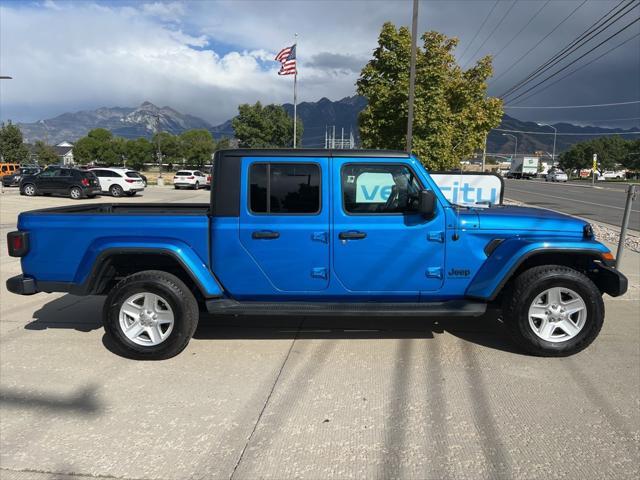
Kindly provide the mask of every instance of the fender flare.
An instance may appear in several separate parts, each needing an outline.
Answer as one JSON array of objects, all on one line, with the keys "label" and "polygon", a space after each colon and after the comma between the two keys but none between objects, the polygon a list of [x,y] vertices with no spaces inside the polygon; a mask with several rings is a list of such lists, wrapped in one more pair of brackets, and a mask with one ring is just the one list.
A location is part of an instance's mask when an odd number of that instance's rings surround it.
[{"label": "fender flare", "polygon": [[74,277],[75,290],[84,295],[91,294],[97,287],[100,279],[104,274],[104,270],[108,265],[108,260],[119,255],[130,254],[143,254],[165,255],[175,260],[184,270],[198,288],[205,298],[215,298],[223,295],[224,289],[209,268],[199,257],[190,246],[180,240],[168,239],[147,240],[142,242],[120,239],[103,239],[96,240],[87,250]]},{"label": "fender flare", "polygon": [[587,241],[576,239],[555,239],[551,242],[531,239],[515,238],[503,241],[489,256],[472,280],[464,293],[467,297],[491,301],[495,299],[522,264],[529,259],[539,255],[560,253],[564,254],[584,256],[595,259],[600,259],[603,254],[609,252],[608,248],[596,241]]}]

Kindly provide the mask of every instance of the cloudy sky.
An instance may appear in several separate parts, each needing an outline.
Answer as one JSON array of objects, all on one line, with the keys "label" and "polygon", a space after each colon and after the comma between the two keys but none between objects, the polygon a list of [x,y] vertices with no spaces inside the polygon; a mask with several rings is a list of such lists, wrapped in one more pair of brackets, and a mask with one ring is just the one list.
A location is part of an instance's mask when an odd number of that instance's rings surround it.
[{"label": "cloudy sky", "polygon": [[[383,21],[409,25],[411,16],[411,0],[400,0],[180,1],[161,2],[125,1],[22,1],[0,0],[0,75],[11,75],[14,79],[0,81],[0,120],[33,121],[66,112],[108,106],[135,106],[147,100],[195,115],[217,124],[233,116],[239,103],[260,101],[275,103],[291,102],[291,77],[278,77],[274,53],[293,42],[294,32],[298,32],[299,100],[313,102],[324,96],[334,100],[353,94],[360,69],[370,57]],[[573,40],[621,1],[593,0],[510,0],[420,1],[420,31],[434,29],[461,39],[456,55],[463,66],[486,54],[495,54],[495,79],[490,83],[489,94],[500,95]],[[518,104],[529,106],[579,105],[626,102],[640,99],[640,21],[561,73],[554,80],[623,42],[630,41],[572,75]],[[628,127],[639,124],[640,104],[605,108],[554,110],[550,109],[510,109],[506,112],[522,119],[542,121],[567,121]],[[635,0],[636,8],[589,44],[593,46],[640,16],[640,2]],[[531,49],[556,27],[536,48]]]}]

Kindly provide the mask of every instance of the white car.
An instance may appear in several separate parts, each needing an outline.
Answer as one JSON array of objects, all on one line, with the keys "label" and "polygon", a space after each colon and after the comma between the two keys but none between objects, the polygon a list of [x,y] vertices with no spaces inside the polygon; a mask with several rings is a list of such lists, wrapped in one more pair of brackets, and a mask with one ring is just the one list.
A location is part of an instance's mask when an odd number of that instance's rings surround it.
[{"label": "white car", "polygon": [[123,195],[133,196],[137,193],[144,190],[145,186],[144,181],[137,171],[121,168],[95,168],[89,170],[98,177],[100,185],[102,191],[110,193],[114,197],[120,197]]},{"label": "white car", "polygon": [[179,170],[175,175],[173,181],[175,189],[184,188],[192,188],[197,190],[202,187],[206,187],[208,184],[208,179],[206,174],[198,170]]},{"label": "white car", "polygon": [[566,173],[560,170],[556,170],[549,172],[546,176],[545,181],[558,182],[566,182],[568,181],[568,177]]},{"label": "white car", "polygon": [[624,171],[604,171],[598,178],[603,180],[608,179],[622,179],[626,178],[626,172]]}]

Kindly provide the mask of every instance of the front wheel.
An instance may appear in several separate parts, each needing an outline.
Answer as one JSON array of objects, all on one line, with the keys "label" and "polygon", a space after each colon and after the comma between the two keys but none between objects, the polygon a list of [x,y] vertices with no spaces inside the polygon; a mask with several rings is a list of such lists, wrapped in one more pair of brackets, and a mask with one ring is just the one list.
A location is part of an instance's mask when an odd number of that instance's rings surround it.
[{"label": "front wheel", "polygon": [[170,358],[181,352],[188,344],[197,326],[199,314],[198,304],[193,294],[179,278],[166,272],[149,270],[130,275],[118,283],[106,298],[103,313],[104,328],[108,336],[122,353],[129,358],[157,360]]},{"label": "front wheel", "polygon": [[514,341],[526,351],[535,355],[560,357],[574,354],[589,346],[595,339],[601,330],[604,319],[604,305],[600,291],[590,279],[581,273],[568,267],[556,265],[549,265],[531,268],[520,275],[505,296],[504,317],[508,329]]},{"label": "front wheel", "polygon": [[198,190],[199,188],[199,183],[200,182],[196,181],[194,187],[195,190]]},{"label": "front wheel", "polygon": [[36,189],[35,185],[31,184],[27,184],[25,185],[24,185],[22,190],[25,196],[35,196],[36,194]]}]

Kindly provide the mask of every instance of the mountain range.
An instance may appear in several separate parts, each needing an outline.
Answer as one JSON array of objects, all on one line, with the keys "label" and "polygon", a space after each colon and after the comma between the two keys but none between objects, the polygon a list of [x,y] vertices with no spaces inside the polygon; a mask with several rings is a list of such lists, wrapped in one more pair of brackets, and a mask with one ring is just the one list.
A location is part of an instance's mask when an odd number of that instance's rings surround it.
[{"label": "mountain range", "polygon": [[[97,109],[62,114],[53,118],[30,123],[19,123],[26,141],[44,140],[52,145],[66,140],[72,142],[85,135],[93,128],[104,128],[110,130],[114,135],[126,138],[151,137],[157,130],[178,134],[191,129],[208,129],[215,138],[230,137],[234,135],[230,119],[223,123],[215,126],[200,118],[179,112],[167,106],[159,107],[147,101],[136,107],[102,107]],[[323,98],[316,102],[303,102],[297,105],[297,112],[304,125],[302,147],[324,147],[326,131],[332,132],[335,125],[336,138],[340,138],[344,132],[345,140],[353,133],[356,146],[360,144],[357,123],[358,115],[366,106],[366,100],[358,95],[335,101]],[[540,126],[533,122],[524,122],[505,114],[499,127],[488,135],[487,148],[488,153],[503,153],[510,155],[514,149],[514,140],[501,129],[533,133],[518,133],[518,153],[530,153],[541,150],[551,152],[553,144],[553,135],[536,135],[535,133],[549,133],[553,130],[546,126]],[[628,130],[586,126],[579,126],[568,123],[558,123],[553,125],[561,134],[597,134],[593,135],[557,135],[556,151],[561,152],[577,142],[603,134],[640,132],[638,126]],[[285,110],[293,116],[293,104],[284,104]]]}]

